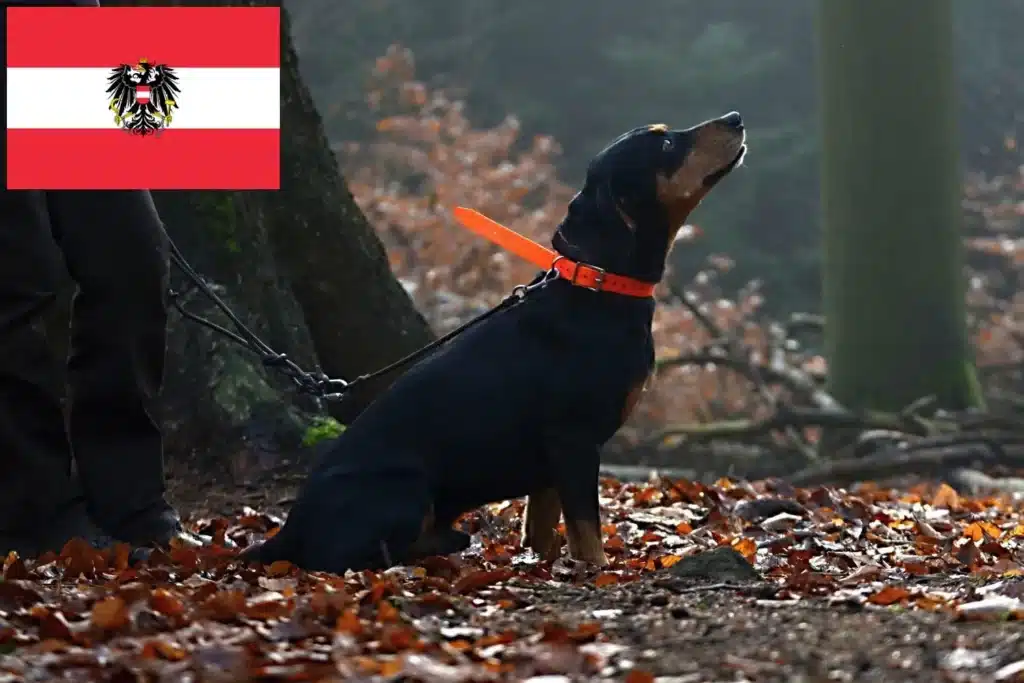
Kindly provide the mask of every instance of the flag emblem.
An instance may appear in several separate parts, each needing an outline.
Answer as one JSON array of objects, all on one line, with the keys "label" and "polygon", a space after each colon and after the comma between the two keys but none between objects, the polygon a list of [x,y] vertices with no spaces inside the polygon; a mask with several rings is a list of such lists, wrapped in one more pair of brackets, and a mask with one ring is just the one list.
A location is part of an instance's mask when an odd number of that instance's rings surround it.
[{"label": "flag emblem", "polygon": [[172,110],[178,107],[176,98],[180,92],[177,76],[172,68],[162,64],[151,64],[143,57],[134,66],[122,63],[119,67],[112,69],[108,81],[107,93],[110,97],[109,108],[114,115],[114,122],[127,132],[143,136],[157,133],[170,124],[173,119]]},{"label": "flag emblem", "polygon": [[12,190],[277,190],[281,183],[281,8],[246,4],[227,6],[58,6],[6,3],[6,188]]}]

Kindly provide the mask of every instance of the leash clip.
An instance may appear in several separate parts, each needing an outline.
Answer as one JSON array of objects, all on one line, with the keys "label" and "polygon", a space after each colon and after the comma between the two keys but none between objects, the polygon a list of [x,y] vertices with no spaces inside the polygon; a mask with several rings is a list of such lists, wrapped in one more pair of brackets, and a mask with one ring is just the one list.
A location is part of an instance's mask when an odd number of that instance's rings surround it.
[{"label": "leash clip", "polygon": [[540,280],[532,284],[521,284],[517,285],[513,288],[508,300],[522,300],[533,290],[538,289],[559,278],[561,276],[553,265],[560,259],[566,257],[560,256],[556,258],[551,267]]},{"label": "leash clip", "polygon": [[315,394],[319,395],[319,398],[328,402],[339,402],[343,399],[353,383],[342,379],[332,378],[323,375],[318,378]]}]

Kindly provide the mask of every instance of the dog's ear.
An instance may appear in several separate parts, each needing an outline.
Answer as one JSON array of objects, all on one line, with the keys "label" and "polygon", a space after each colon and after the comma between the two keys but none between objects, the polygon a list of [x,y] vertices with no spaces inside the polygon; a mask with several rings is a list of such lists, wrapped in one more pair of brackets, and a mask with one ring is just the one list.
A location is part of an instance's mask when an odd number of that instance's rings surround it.
[{"label": "dog's ear", "polygon": [[630,213],[634,210],[628,207],[634,202],[629,202],[623,193],[616,191],[610,180],[600,185],[597,191],[597,204],[599,209],[616,214],[625,228],[635,235],[637,224]]},{"label": "dog's ear", "polygon": [[657,191],[657,179],[655,167],[649,163],[621,167],[616,169],[602,186],[601,197],[602,207],[615,213],[626,228],[635,234],[638,226],[647,226],[657,221],[656,211],[659,207],[655,200]]},{"label": "dog's ear", "polygon": [[552,243],[559,253],[573,260],[600,266],[619,273],[630,262],[635,250],[636,224],[623,200],[606,180],[596,181],[589,178],[584,187],[571,201],[565,218],[559,226]]},{"label": "dog's ear", "polygon": [[636,128],[618,139],[595,159],[595,164],[599,166],[604,196],[611,197],[611,205],[606,207],[615,212],[634,233],[639,228],[650,228],[659,224],[663,218],[659,213],[660,206],[657,200],[657,176],[664,166],[663,144],[669,130],[666,124],[654,124]]}]

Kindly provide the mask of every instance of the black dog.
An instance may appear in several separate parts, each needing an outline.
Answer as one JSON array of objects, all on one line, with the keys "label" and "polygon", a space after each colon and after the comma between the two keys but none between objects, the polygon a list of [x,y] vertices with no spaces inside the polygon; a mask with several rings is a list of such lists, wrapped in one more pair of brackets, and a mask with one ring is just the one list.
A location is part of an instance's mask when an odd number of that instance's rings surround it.
[{"label": "black dog", "polygon": [[746,149],[743,122],[736,112],[685,130],[671,130],[662,124],[636,128],[614,141],[591,162],[583,189],[575,196],[553,239],[554,249],[587,278],[569,279],[542,273],[522,301],[453,339],[400,378],[347,429],[317,463],[299,495],[284,527],[270,540],[245,552],[262,563],[283,559],[309,570],[341,572],[410,562],[425,555],[453,553],[468,546],[468,536],[451,528],[461,514],[489,502],[529,496],[523,543],[546,555],[552,550],[560,515],[564,513],[570,554],[577,559],[605,565],[598,499],[599,449],[625,421],[639,397],[655,361],[651,329],[654,298],[601,291],[601,280],[616,274],[652,287],[663,275],[666,257],[678,229],[709,190],[741,162]]}]

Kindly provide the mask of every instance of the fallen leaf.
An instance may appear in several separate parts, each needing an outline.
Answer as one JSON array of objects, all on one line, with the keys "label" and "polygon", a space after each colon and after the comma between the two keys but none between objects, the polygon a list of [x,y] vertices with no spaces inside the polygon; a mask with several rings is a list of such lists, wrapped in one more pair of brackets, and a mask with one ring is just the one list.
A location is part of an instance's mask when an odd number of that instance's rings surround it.
[{"label": "fallen leaf", "polygon": [[335,626],[335,631],[355,636],[361,635],[363,631],[362,623],[354,609],[347,609],[338,616]]},{"label": "fallen leaf", "polygon": [[960,508],[959,495],[953,487],[946,483],[942,483],[936,492],[931,502],[932,507],[941,508],[955,509]]},{"label": "fallen leaf", "polygon": [[36,616],[39,623],[38,628],[40,638],[67,641],[72,641],[72,632],[69,623],[63,614],[59,611],[53,611],[43,608]]},{"label": "fallen leaf", "polygon": [[734,540],[731,547],[742,555],[747,561],[752,563],[755,561],[757,553],[757,546],[753,539],[744,537]]},{"label": "fallen leaf", "polygon": [[618,535],[613,535],[607,539],[604,545],[606,551],[612,554],[620,554],[626,550],[626,544],[624,539]]},{"label": "fallen leaf", "polygon": [[114,596],[101,600],[94,604],[90,614],[90,621],[93,626],[103,631],[117,631],[130,624],[130,616],[127,604],[121,597]]},{"label": "fallen leaf", "polygon": [[882,568],[878,565],[872,564],[868,564],[860,567],[839,581],[843,585],[853,585],[877,580],[882,575]]},{"label": "fallen leaf", "polygon": [[218,621],[231,621],[235,619],[246,610],[246,601],[244,593],[236,590],[228,590],[215,593],[202,602],[202,609],[207,618]]},{"label": "fallen leaf", "polygon": [[269,577],[276,578],[286,576],[293,570],[293,566],[290,562],[283,560],[279,560],[270,564],[267,568],[266,572]]},{"label": "fallen leaf", "polygon": [[377,620],[382,623],[389,623],[396,622],[400,619],[398,610],[389,602],[387,600],[383,600],[378,604],[377,615]]},{"label": "fallen leaf", "polygon": [[3,570],[3,577],[4,581],[11,581],[29,579],[30,574],[24,562],[15,551],[11,551],[5,560]]},{"label": "fallen leaf", "polygon": [[182,616],[186,611],[186,607],[183,601],[173,593],[166,589],[159,588],[152,592],[150,599],[150,605],[154,611],[169,617],[175,617]]},{"label": "fallen leaf", "polygon": [[903,601],[910,597],[910,591],[904,587],[893,585],[888,585],[867,597],[868,602],[878,605],[886,606],[898,603]]},{"label": "fallen leaf", "polygon": [[11,610],[21,607],[30,607],[43,601],[42,595],[28,582],[21,580],[5,580],[0,582],[0,609]]},{"label": "fallen leaf", "polygon": [[963,536],[972,540],[976,543],[980,543],[989,538],[997,540],[1002,536],[1002,531],[992,523],[984,520],[980,520],[971,523],[964,528]]},{"label": "fallen leaf", "polygon": [[648,671],[639,669],[632,669],[625,678],[625,683],[654,683],[655,679],[654,675]]},{"label": "fallen leaf", "polygon": [[480,570],[472,572],[460,578],[453,586],[452,591],[459,594],[472,592],[488,586],[496,584],[511,578],[514,574],[511,570],[502,569],[500,570]]}]

